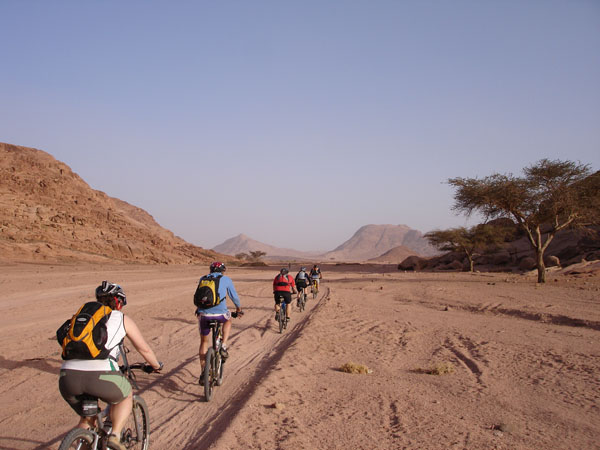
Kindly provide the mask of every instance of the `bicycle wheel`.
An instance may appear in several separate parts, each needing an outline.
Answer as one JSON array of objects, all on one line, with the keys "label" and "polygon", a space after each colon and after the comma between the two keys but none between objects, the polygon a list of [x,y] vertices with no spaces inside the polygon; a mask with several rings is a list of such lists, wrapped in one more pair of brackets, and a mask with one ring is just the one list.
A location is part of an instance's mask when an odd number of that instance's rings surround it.
[{"label": "bicycle wheel", "polygon": [[224,370],[223,357],[219,354],[217,355],[216,356],[216,383],[217,387],[222,385]]},{"label": "bicycle wheel", "polygon": [[279,313],[279,331],[281,334],[283,330],[285,325],[285,306],[284,301],[282,301]]},{"label": "bicycle wheel", "polygon": [[88,430],[80,428],[75,428],[68,433],[63,440],[59,447],[59,450],[66,450],[70,449],[85,450],[91,449],[94,441],[94,435]]},{"label": "bicycle wheel", "polygon": [[132,414],[129,416],[121,434],[121,441],[128,449],[147,450],[149,446],[149,436],[150,432],[149,427],[150,424],[148,407],[142,397],[135,395],[133,397],[133,407]]},{"label": "bicycle wheel", "polygon": [[316,299],[318,294],[318,286],[315,284],[313,287],[312,293],[313,295],[313,299]]},{"label": "bicycle wheel", "polygon": [[205,396],[207,402],[211,400],[212,396],[212,385],[214,358],[215,360],[214,348],[210,347],[206,355],[206,359],[204,371],[203,376],[203,381]]}]

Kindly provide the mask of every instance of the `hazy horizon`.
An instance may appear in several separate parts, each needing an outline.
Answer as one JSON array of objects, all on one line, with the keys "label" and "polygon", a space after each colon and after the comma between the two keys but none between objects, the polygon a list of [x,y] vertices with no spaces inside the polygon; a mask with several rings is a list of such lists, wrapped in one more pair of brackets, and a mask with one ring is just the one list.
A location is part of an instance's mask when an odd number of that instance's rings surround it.
[{"label": "hazy horizon", "polygon": [[600,2],[583,1],[417,2],[339,0],[327,2],[101,2],[0,2],[3,71],[0,75],[0,141],[44,150],[71,167],[92,187],[146,210],[163,226],[190,242],[209,249],[241,233],[271,246],[306,251],[331,251],[367,224],[404,224],[421,232],[474,223],[451,212],[453,190],[444,182],[451,177],[481,177],[496,172],[513,174],[543,158],[574,160],[600,169]]}]

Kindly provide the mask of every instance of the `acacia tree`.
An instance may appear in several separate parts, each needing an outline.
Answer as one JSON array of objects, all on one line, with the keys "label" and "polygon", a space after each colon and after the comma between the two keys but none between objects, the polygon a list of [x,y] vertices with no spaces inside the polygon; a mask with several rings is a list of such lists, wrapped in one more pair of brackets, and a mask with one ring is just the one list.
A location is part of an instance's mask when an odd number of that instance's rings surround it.
[{"label": "acacia tree", "polygon": [[[539,283],[545,283],[544,252],[558,231],[566,228],[590,223],[597,218],[598,212],[593,205],[598,205],[598,182],[595,178],[591,182],[585,179],[590,174],[589,166],[566,161],[542,159],[535,164],[523,169],[524,177],[519,177],[495,173],[482,179],[474,178],[449,178],[448,183],[456,189],[454,209],[469,216],[474,212],[480,212],[486,220],[504,217],[512,217],[524,231],[535,252]],[[599,176],[597,172],[593,177]]]},{"label": "acacia tree", "polygon": [[464,252],[469,262],[470,272],[474,272],[474,256],[476,256],[476,251],[493,244],[497,244],[504,240],[504,235],[500,233],[498,227],[482,224],[470,228],[460,227],[443,230],[436,230],[428,232],[423,236],[434,246],[440,250],[445,251],[459,251]]},{"label": "acacia tree", "polygon": [[250,257],[255,261],[259,261],[260,259],[261,258],[266,255],[266,252],[260,251],[251,251],[250,253]]}]

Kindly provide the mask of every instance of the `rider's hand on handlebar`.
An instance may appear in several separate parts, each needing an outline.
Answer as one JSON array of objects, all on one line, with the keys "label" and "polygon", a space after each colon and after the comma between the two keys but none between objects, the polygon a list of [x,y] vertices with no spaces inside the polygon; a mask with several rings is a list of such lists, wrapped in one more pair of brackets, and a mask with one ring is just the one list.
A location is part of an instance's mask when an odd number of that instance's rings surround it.
[{"label": "rider's hand on handlebar", "polygon": [[153,367],[153,366],[149,364],[145,364],[143,368],[143,371],[148,374],[156,372],[160,372],[163,368],[164,367],[163,363],[159,361],[159,368],[157,369]]}]

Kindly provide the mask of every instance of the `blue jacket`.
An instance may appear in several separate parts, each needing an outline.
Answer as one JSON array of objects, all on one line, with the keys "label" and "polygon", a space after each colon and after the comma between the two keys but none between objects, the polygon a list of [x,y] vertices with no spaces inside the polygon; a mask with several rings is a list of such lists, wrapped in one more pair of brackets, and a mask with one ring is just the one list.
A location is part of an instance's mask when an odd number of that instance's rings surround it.
[{"label": "blue jacket", "polygon": [[218,295],[223,300],[217,305],[207,309],[197,309],[195,314],[226,314],[228,310],[226,303],[226,297],[228,296],[235,306],[241,308],[241,303],[232,281],[229,277],[225,276],[220,273],[212,273],[207,276],[216,277],[221,276],[219,283]]}]

